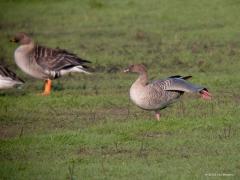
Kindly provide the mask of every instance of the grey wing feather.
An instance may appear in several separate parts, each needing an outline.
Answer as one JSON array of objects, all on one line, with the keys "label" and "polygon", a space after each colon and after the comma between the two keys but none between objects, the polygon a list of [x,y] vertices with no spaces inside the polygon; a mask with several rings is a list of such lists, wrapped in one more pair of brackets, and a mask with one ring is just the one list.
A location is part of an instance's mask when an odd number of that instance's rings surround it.
[{"label": "grey wing feather", "polygon": [[167,92],[166,87],[170,85],[170,81],[167,79],[165,80],[159,80],[153,81],[153,82],[149,84],[151,89],[154,89],[155,92],[157,92],[157,94],[160,94],[159,99],[162,105],[162,108],[166,107],[177,100],[182,94],[182,92],[177,90],[168,91]]},{"label": "grey wing feather", "polygon": [[169,91],[177,91],[186,92],[195,93],[199,92],[204,89],[205,89],[205,88],[198,86],[192,84],[181,78],[168,78],[170,79],[166,79],[165,82],[164,90]]},{"label": "grey wing feather", "polygon": [[167,78],[178,78],[185,79],[185,80],[193,77],[191,76],[185,76],[177,75],[173,75],[175,76],[171,76]]},{"label": "grey wing feather", "polygon": [[[152,98],[152,101],[154,105],[156,104],[161,108],[167,107],[169,105],[173,103],[185,92],[196,93],[201,92],[201,90],[205,89],[205,88],[193,85],[185,80],[183,79],[187,79],[191,77],[192,76],[187,76],[185,77],[177,75],[178,76],[173,76],[164,80],[160,80],[152,81],[154,82],[148,84],[149,89],[151,89],[151,93],[158,96],[156,98]],[[161,104],[161,106],[158,105]]]},{"label": "grey wing feather", "polygon": [[58,49],[47,48],[42,46],[36,45],[35,49],[34,50],[34,57],[39,65],[45,69],[57,71],[64,69],[67,69],[72,67],[81,65],[82,67],[87,69],[88,67],[85,65],[83,64],[87,63],[91,63],[90,61],[79,58],[76,54],[70,53],[68,51],[61,49],[56,48]]}]

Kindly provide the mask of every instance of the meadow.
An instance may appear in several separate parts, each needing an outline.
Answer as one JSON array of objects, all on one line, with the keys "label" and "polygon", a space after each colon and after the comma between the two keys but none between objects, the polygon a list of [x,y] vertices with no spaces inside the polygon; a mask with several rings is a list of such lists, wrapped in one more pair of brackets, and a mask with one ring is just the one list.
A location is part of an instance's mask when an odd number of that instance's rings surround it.
[{"label": "meadow", "polygon": [[[240,14],[240,0],[181,0],[89,0],[55,1],[1,0],[0,5],[0,61],[14,71],[27,82],[20,89],[0,90],[0,179],[142,179],[239,179],[240,175],[240,66],[240,22],[238,18]],[[8,41],[15,33],[20,31],[27,32],[38,42],[49,47],[60,47],[75,53],[81,57],[92,61],[91,67],[96,71],[92,75],[72,74],[53,81],[53,92],[47,97],[37,95],[42,91],[43,82],[32,78],[20,71],[13,60],[13,52],[17,46]],[[178,102],[163,111],[160,122],[156,121],[152,112],[143,111],[131,103],[128,95],[130,86],[137,76],[133,74],[125,74],[120,71],[133,63],[143,63],[148,67],[151,80],[176,75],[193,75],[191,82],[206,86],[213,95],[212,101],[205,101],[194,95],[184,95]]]}]

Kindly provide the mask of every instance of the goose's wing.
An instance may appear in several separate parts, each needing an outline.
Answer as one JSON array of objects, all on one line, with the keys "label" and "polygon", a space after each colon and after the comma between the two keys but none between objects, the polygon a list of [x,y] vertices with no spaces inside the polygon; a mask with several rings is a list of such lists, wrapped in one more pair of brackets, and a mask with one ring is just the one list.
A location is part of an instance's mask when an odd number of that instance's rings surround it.
[{"label": "goose's wing", "polygon": [[7,68],[1,65],[0,66],[0,78],[3,79],[10,80],[22,83],[24,83],[24,81],[18,77],[15,73],[11,71]]},{"label": "goose's wing", "polygon": [[190,78],[192,76],[188,76],[184,77],[180,76],[181,77],[173,77],[167,78],[167,79],[163,81],[163,89],[166,91],[175,91],[186,92],[195,93],[199,92],[203,90],[208,90],[205,88],[200,86],[194,85],[185,80],[186,79]]},{"label": "goose's wing", "polygon": [[199,86],[194,85],[190,83],[187,81],[185,80],[190,78],[193,76],[188,76],[174,75],[176,76],[171,76],[166,79],[162,80],[156,80],[151,83],[154,88],[160,89],[166,91],[172,91],[187,92],[196,93],[201,91],[202,90],[207,90],[206,88]]},{"label": "goose's wing", "polygon": [[42,68],[53,71],[58,71],[71,68],[75,66],[82,66],[80,67],[87,69],[88,67],[84,64],[88,63],[92,63],[90,61],[79,58],[76,54],[71,53],[65,50],[57,48],[55,49],[49,48],[42,46],[36,45],[34,49],[33,55],[36,61]]},{"label": "goose's wing", "polygon": [[173,75],[175,76],[171,76],[167,78],[178,78],[187,80],[188,79],[193,77],[191,76],[185,76],[177,75]]},{"label": "goose's wing", "polygon": [[156,80],[148,84],[147,87],[150,89],[149,94],[153,94],[150,96],[154,97],[153,100],[153,102],[156,102],[156,104],[161,104],[161,108],[167,107],[168,106],[176,101],[183,93],[182,91],[174,90],[170,91],[166,90],[167,87],[169,83],[167,79],[163,80]]},{"label": "goose's wing", "polygon": [[163,80],[158,80],[151,83],[151,86],[159,92],[160,92],[166,96],[172,97],[176,95],[173,94],[169,92],[173,91],[171,92],[177,92],[181,94],[185,92],[194,93],[200,93],[200,94],[203,99],[211,99],[212,95],[209,92],[207,88],[200,86],[194,85],[185,80],[186,79],[190,78],[192,76],[181,77],[183,76],[173,76]]}]

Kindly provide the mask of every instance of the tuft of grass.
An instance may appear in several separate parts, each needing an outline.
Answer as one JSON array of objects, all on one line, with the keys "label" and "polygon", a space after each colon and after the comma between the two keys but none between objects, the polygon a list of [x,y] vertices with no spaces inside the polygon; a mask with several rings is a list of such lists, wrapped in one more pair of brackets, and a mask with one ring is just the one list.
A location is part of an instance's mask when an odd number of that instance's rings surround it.
[{"label": "tuft of grass", "polygon": [[89,3],[90,7],[94,9],[95,7],[95,9],[99,9],[104,7],[104,3],[102,1],[96,0],[90,0]]}]

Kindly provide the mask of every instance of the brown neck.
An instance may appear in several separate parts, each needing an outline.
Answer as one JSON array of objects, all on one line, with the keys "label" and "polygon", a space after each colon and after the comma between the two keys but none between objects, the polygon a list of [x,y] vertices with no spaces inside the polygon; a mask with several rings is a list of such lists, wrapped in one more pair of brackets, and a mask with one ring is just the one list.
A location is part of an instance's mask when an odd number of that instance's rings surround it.
[{"label": "brown neck", "polygon": [[146,86],[148,82],[148,77],[147,72],[142,72],[140,73],[139,74],[139,78],[138,76],[137,82],[141,84],[142,86]]},{"label": "brown neck", "polygon": [[34,50],[36,46],[36,45],[32,40],[30,43],[23,45],[22,46],[26,49],[24,50],[28,53],[34,51]]}]

